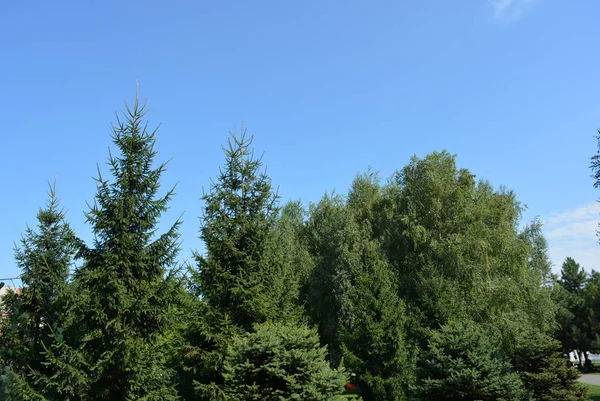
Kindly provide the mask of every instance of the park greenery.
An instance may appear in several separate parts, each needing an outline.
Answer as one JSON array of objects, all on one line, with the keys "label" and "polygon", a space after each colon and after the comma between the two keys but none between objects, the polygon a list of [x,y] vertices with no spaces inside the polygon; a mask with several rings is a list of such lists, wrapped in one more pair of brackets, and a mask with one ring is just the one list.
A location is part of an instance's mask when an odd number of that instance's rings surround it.
[{"label": "park greenery", "polygon": [[[584,355],[600,351],[600,272],[587,273],[573,258],[566,258],[560,276],[553,275],[540,220],[522,222],[523,206],[512,191],[477,178],[470,170],[457,167],[455,154],[436,150],[422,158],[414,157],[384,182],[373,170],[357,174],[347,194],[326,193],[319,202],[304,205],[297,200],[283,204],[244,130],[231,133],[224,148],[224,163],[205,195],[199,230],[205,249],[194,253],[193,263],[179,263],[179,219],[160,233],[158,223],[175,192],[159,185],[167,164],[157,162],[156,132],[146,128],[145,109],[137,100],[113,126],[112,140],[118,154],[108,156],[109,173],[99,170],[96,179],[97,192],[85,214],[94,240],[87,245],[70,226],[52,185],[47,204],[39,210],[36,228],[27,228],[14,254],[22,273],[23,291],[6,293],[0,325],[0,399],[29,401],[290,400],[506,400],[574,401],[588,399],[584,387],[577,385],[579,371],[593,368]],[[570,368],[564,355],[574,350],[583,357],[580,369]],[[591,165],[597,188],[600,184],[600,148]]]}]

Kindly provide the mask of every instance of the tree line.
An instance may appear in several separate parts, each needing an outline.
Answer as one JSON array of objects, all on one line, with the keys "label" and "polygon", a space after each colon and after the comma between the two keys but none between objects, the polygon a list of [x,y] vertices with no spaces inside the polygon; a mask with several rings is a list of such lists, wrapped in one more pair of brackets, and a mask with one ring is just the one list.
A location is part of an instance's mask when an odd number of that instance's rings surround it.
[{"label": "tree line", "polygon": [[180,220],[161,233],[156,226],[174,194],[173,189],[162,190],[159,182],[167,164],[156,163],[156,132],[146,127],[145,106],[136,101],[114,125],[111,138],[119,154],[109,156],[109,178],[98,171],[95,197],[85,215],[94,240],[88,245],[71,229],[52,186],[47,204],[37,213],[38,227],[26,229],[14,257],[22,272],[23,291],[4,296],[0,335],[0,398],[7,400],[348,400],[586,400],[585,391],[577,385],[578,370],[569,368],[563,354],[572,350],[597,351],[600,273],[587,274],[570,258],[564,263],[561,277],[554,277],[539,219],[520,229],[523,208],[512,191],[495,187],[456,164],[456,156],[444,151],[413,158],[385,182],[372,170],[357,175],[347,194],[328,193],[306,209],[299,200],[282,204],[245,131],[231,133],[224,149],[225,161],[202,200],[200,235],[206,251],[194,253],[193,263],[178,263]]}]

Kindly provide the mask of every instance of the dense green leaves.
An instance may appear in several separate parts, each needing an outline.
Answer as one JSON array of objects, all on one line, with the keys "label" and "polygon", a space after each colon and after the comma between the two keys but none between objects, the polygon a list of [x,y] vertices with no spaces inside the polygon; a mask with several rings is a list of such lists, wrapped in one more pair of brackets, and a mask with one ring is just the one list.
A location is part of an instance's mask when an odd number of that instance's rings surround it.
[{"label": "dense green leaves", "polygon": [[210,191],[202,197],[206,204],[202,220],[201,237],[206,245],[206,255],[197,254],[198,272],[196,276],[200,293],[209,305],[228,315],[234,323],[247,330],[251,329],[253,324],[266,321],[275,314],[274,306],[269,289],[270,284],[267,279],[270,268],[266,262],[270,231],[274,226],[277,213],[277,197],[272,191],[270,178],[265,174],[260,172],[261,164],[260,159],[254,159],[250,141],[242,130],[241,135],[232,134],[225,150],[226,162]]},{"label": "dense green leaves", "polygon": [[513,372],[510,364],[497,347],[476,325],[468,321],[459,321],[447,324],[439,331],[432,332],[428,344],[428,348],[422,357],[421,365],[418,371],[418,399],[425,401],[461,400],[502,401],[522,400],[523,390],[521,381],[517,373]]},{"label": "dense green leaves", "polygon": [[537,332],[528,333],[524,332],[518,339],[512,353],[512,361],[515,369],[520,375],[525,387],[532,399],[539,401],[582,401],[587,399],[584,388],[578,384],[579,371],[568,366],[565,359],[561,354],[560,343],[547,335]]},{"label": "dense green leaves", "polygon": [[327,352],[325,348],[320,346],[316,331],[300,326],[267,323],[256,327],[255,332],[235,338],[230,347],[225,362],[224,375],[225,379],[224,388],[228,399],[238,401],[280,401],[295,400],[316,401],[343,400],[347,398],[342,395],[347,376],[340,370],[331,369],[325,358]]}]

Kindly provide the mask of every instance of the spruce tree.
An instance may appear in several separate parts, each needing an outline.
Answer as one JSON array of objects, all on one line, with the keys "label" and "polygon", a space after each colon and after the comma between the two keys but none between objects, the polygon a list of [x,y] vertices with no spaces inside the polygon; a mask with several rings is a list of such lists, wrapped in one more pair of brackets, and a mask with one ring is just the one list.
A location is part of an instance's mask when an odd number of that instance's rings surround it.
[{"label": "spruce tree", "polygon": [[21,247],[16,249],[15,256],[18,265],[22,271],[21,277],[23,284],[23,311],[28,314],[29,319],[27,331],[23,336],[31,342],[31,360],[29,364],[33,369],[42,369],[42,353],[51,341],[53,331],[64,327],[68,322],[68,280],[79,241],[65,219],[64,211],[60,209],[55,189],[51,187],[49,193],[49,198],[46,208],[38,211],[38,233],[28,227],[21,241]]},{"label": "spruce tree", "polygon": [[275,224],[278,211],[277,201],[278,196],[273,192],[270,179],[265,173],[260,171],[262,164],[261,159],[254,158],[252,146],[252,138],[248,138],[243,128],[241,134],[232,133],[224,150],[226,158],[225,166],[220,171],[216,181],[212,183],[210,191],[203,196],[205,203],[201,236],[206,248],[206,255],[196,254],[198,269],[196,277],[199,291],[206,303],[229,317],[233,323],[245,330],[250,331],[255,323],[262,323],[273,317],[276,312],[274,297],[269,289],[273,289],[274,267],[269,265],[266,253],[269,249],[270,233]]},{"label": "spruce tree", "polygon": [[343,393],[347,377],[342,370],[331,369],[325,358],[327,351],[325,347],[321,347],[316,331],[295,324],[269,323],[256,325],[256,331],[235,338],[232,342],[225,362],[224,373],[224,392],[228,400],[237,401],[261,400],[266,401],[342,401],[348,399]]},{"label": "spruce tree", "polygon": [[76,285],[81,294],[79,313],[81,338],[76,347],[90,383],[80,398],[88,400],[167,400],[176,398],[171,373],[166,367],[161,347],[161,339],[169,323],[169,304],[172,294],[165,282],[165,276],[174,265],[178,249],[178,221],[160,236],[156,234],[158,222],[173,194],[173,188],[159,197],[160,179],[166,165],[154,166],[156,130],[150,132],[144,119],[146,111],[145,105],[140,105],[137,96],[133,108],[126,106],[125,122],[118,119],[111,137],[120,154],[115,157],[110,154],[108,162],[113,180],[104,179],[99,171],[95,201],[86,215],[94,236],[93,247],[82,250],[84,263],[76,273]]},{"label": "spruce tree", "polygon": [[[10,386],[16,387],[21,395],[38,393],[33,389],[42,390],[34,377],[49,377],[55,374],[56,370],[47,360],[46,351],[55,341],[56,334],[63,335],[64,328],[70,324],[70,303],[71,299],[68,280],[73,261],[79,242],[66,220],[64,211],[60,208],[55,189],[52,185],[49,191],[49,199],[45,208],[40,209],[37,215],[37,231],[28,227],[21,240],[21,246],[15,249],[15,258],[22,271],[21,277],[23,286],[21,294],[12,294],[6,300],[8,318],[1,322],[0,347],[4,367],[10,367],[13,377]],[[2,382],[0,389],[9,384]]]},{"label": "spruce tree", "polygon": [[[561,342],[564,352],[570,352],[574,350],[578,350],[584,353],[592,349],[596,334],[591,331],[590,312],[586,303],[585,289],[588,279],[587,273],[573,258],[567,257],[562,266],[560,279],[558,281],[559,286],[556,296],[558,302],[561,308],[557,317],[559,328],[557,334],[557,339]],[[583,359],[579,362],[583,364]]]},{"label": "spruce tree", "polygon": [[423,401],[463,400],[468,401],[493,401],[497,400],[512,401],[521,401],[524,394],[522,384],[518,374],[512,371],[512,367],[507,358],[498,347],[485,333],[478,325],[468,321],[455,321],[443,326],[440,330],[431,332],[426,351],[422,355],[417,374],[418,378],[416,390],[416,399]]},{"label": "spruce tree", "polygon": [[222,371],[227,349],[233,337],[253,330],[254,325],[282,317],[281,302],[285,298],[282,292],[287,290],[282,284],[286,278],[281,275],[283,258],[272,253],[279,248],[274,246],[275,230],[279,209],[277,203],[278,197],[272,189],[270,178],[261,170],[262,162],[260,158],[254,158],[251,139],[242,128],[241,134],[231,133],[225,151],[225,164],[212,184],[209,192],[204,194],[203,199],[205,203],[202,219],[201,236],[206,248],[206,254],[195,253],[196,268],[192,270],[192,290],[200,299],[193,312],[197,317],[189,327],[187,337],[189,343],[185,349],[185,365],[190,374],[186,379],[186,387],[200,399],[213,400],[223,396],[222,392],[223,380]]},{"label": "spruce tree", "polygon": [[562,356],[560,343],[543,333],[524,331],[518,339],[512,352],[511,360],[515,370],[519,373],[523,382],[525,389],[533,400],[540,401],[582,401],[587,400],[585,388],[579,385],[578,380],[580,373],[575,369],[570,368]]}]

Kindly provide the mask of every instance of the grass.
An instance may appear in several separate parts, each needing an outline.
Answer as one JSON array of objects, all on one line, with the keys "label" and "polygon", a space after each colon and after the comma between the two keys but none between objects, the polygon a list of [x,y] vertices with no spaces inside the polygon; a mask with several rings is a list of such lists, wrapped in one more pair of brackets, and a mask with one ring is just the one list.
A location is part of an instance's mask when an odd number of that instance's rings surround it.
[{"label": "grass", "polygon": [[590,400],[593,401],[600,401],[600,386],[593,385],[582,383],[582,385],[588,388],[588,395]]}]

